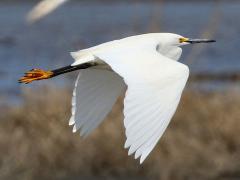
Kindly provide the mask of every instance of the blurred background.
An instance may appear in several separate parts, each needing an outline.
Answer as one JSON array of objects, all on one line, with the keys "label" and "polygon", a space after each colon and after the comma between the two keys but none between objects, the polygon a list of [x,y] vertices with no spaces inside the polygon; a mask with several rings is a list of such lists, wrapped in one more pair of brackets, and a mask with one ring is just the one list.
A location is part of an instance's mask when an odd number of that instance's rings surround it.
[{"label": "blurred background", "polygon": [[[67,2],[45,17],[34,23],[27,22],[27,15],[30,11],[39,1],[31,0],[0,0],[0,7],[0,138],[0,179],[57,179],[61,180],[70,179],[125,179],[129,180],[142,179],[174,180],[179,179],[240,179],[240,93],[240,81],[239,41],[240,25],[238,19],[240,15],[240,1],[205,0],[201,1],[154,0],[150,1],[131,0],[119,1],[121,0],[89,1],[74,0]],[[24,72],[33,68],[54,69],[71,64],[74,60],[70,57],[69,52],[82,49],[108,41],[133,35],[153,32],[171,32],[194,38],[209,38],[216,39],[217,43],[183,47],[183,55],[180,61],[190,66],[191,76],[185,90],[179,107],[166,132],[157,146],[141,167],[138,162],[127,156],[127,151],[123,147],[125,139],[122,110],[123,106],[122,101],[124,94],[119,99],[112,111],[102,125],[86,139],[81,138],[78,133],[73,134],[69,124],[71,95],[77,72],[71,73],[52,79],[27,85],[18,84],[17,80],[22,76]]]}]

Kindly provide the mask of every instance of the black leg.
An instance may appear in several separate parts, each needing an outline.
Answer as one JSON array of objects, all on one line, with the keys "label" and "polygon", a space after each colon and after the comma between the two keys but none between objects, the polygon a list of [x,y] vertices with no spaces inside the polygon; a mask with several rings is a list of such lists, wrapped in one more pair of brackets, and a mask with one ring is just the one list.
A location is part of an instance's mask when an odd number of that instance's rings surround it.
[{"label": "black leg", "polygon": [[61,68],[50,71],[53,73],[52,77],[57,76],[61,74],[62,74],[74,71],[80,69],[86,69],[90,67],[95,66],[98,64],[96,63],[83,63],[85,64],[81,64],[76,66],[71,66],[71,65]]}]

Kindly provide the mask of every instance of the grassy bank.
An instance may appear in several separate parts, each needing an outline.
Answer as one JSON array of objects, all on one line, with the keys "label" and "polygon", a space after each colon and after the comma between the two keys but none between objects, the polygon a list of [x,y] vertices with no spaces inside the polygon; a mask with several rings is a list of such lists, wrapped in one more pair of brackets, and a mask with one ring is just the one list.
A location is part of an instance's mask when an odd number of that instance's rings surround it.
[{"label": "grassy bank", "polygon": [[0,131],[0,179],[79,179],[79,177],[98,177],[110,179],[132,179],[141,177],[142,179],[221,179],[240,178],[240,140],[239,136],[240,130],[240,113],[239,109],[240,105],[240,95],[234,92],[229,92],[214,94],[205,94],[193,92],[185,92],[182,99],[180,106],[169,127],[160,142],[141,167],[132,157],[127,157],[127,151],[123,149],[125,138],[123,125],[122,104],[120,99],[107,119],[92,135],[85,139],[80,138],[78,134],[72,134],[71,129],[68,125],[68,121],[70,113],[70,102],[71,92],[67,90],[57,90],[53,88],[47,88],[30,92],[24,92],[24,101],[22,106],[8,108],[1,112]]}]

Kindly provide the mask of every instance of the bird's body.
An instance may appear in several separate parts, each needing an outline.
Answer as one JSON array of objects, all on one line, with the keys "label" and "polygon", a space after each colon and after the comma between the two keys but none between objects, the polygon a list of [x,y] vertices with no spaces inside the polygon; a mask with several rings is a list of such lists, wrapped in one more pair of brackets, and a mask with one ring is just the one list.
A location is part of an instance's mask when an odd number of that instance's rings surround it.
[{"label": "bird's body", "polygon": [[183,90],[189,75],[189,70],[187,66],[181,63],[177,62],[181,55],[182,51],[180,46],[192,43],[209,42],[215,42],[212,40],[194,40],[183,37],[179,35],[168,33],[154,33],[134,36],[118,40],[112,41],[90,48],[71,53],[75,61],[72,65],[58,70],[49,71],[35,70],[29,72],[19,81],[28,83],[34,80],[46,79],[60,74],[82,68],[76,81],[72,101],[72,115],[69,124],[73,126],[73,133],[80,129],[80,134],[86,136],[94,130],[104,119],[111,109],[121,92],[127,87],[124,103],[124,125],[126,129],[126,139],[125,148],[129,148],[129,155],[135,153],[135,158],[140,158],[140,163],[142,163],[152,150],[164,132],[176,110]]},{"label": "bird's body", "polygon": [[151,50],[155,49],[164,55],[171,56],[168,58],[174,58],[174,60],[178,60],[180,58],[181,54],[181,48],[179,48],[175,46],[170,45],[160,46],[162,45],[158,42],[161,42],[165,36],[169,34],[170,36],[170,33],[150,33],[152,34],[147,34],[132,36],[118,40],[116,40],[104,43],[90,48],[81,50],[77,52],[71,53],[74,58],[77,62],[75,64],[87,62],[87,61],[96,59],[97,58],[92,55],[95,53],[104,53],[105,51],[110,52],[108,51],[114,50],[113,51],[117,49],[119,51],[128,49],[131,50],[133,49],[144,50],[150,49]]}]

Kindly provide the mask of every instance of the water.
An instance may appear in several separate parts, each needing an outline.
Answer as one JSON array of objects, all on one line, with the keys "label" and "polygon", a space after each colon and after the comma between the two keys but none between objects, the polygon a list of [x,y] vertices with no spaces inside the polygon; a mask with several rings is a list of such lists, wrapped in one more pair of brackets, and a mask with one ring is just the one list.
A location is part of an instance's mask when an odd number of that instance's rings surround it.
[{"label": "water", "polygon": [[[107,41],[141,33],[158,32],[174,32],[189,37],[199,37],[203,29],[209,25],[209,20],[213,15],[216,10],[216,3],[166,3],[162,4],[144,3],[112,3],[108,4],[90,3],[92,4],[83,3],[69,2],[43,20],[36,24],[32,25],[28,25],[25,21],[26,14],[34,4],[29,3],[5,4],[0,2],[0,22],[1,26],[0,31],[0,100],[2,101],[16,98],[21,93],[22,85],[18,84],[17,80],[25,71],[36,67],[48,69],[54,69],[72,63],[72,59],[69,54],[70,51],[74,51],[101,43]],[[225,2],[218,5],[217,9],[219,21],[215,27],[214,38],[217,39],[217,43],[208,45],[189,65],[192,73],[197,72],[235,72],[240,70],[239,49],[239,33],[240,25],[237,20],[240,16],[240,3],[229,3]],[[67,80],[62,77],[40,83],[40,84],[49,83],[61,86],[72,85],[75,74],[71,76],[63,76],[72,80]],[[185,60],[191,51],[191,47],[184,47],[184,52],[181,62]],[[34,84],[28,87],[38,86]]]}]

